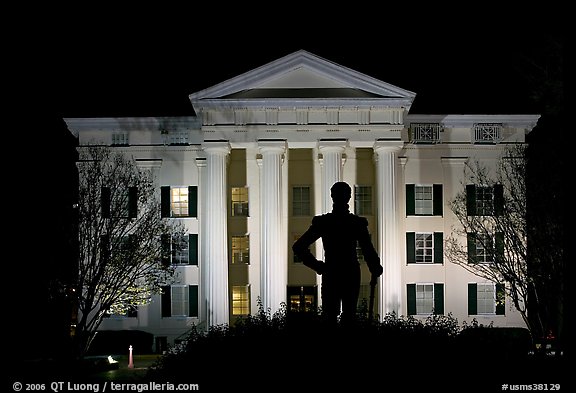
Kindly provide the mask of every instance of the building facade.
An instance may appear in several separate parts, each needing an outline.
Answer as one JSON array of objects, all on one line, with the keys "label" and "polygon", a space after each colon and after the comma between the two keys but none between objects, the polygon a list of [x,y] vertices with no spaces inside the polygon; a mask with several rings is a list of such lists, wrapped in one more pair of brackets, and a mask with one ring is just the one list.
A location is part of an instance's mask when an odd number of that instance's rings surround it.
[{"label": "building facade", "polygon": [[[299,51],[189,96],[196,115],[189,117],[92,118],[65,118],[69,130],[78,138],[80,147],[94,142],[109,145],[134,157],[140,166],[154,172],[166,219],[182,221],[187,231],[187,239],[172,239],[184,245],[172,261],[177,271],[177,280],[134,315],[106,318],[100,329],[137,329],[153,333],[159,350],[179,340],[193,324],[202,327],[233,322],[236,317],[257,312],[259,305],[275,313],[284,303],[289,311],[307,310],[321,305],[320,288],[322,279],[293,256],[291,245],[309,226],[313,216],[331,211],[330,186],[340,180],[352,185],[351,211],[367,218],[372,238],[385,271],[379,279],[374,312],[381,317],[390,312],[424,318],[432,313],[451,314],[461,322],[476,319],[481,323],[499,326],[524,326],[521,316],[508,301],[497,301],[504,288],[476,276],[448,260],[443,253],[444,240],[458,223],[448,204],[464,187],[464,166],[467,160],[478,160],[487,165],[496,165],[507,145],[521,143],[538,121],[539,115],[431,115],[409,114],[415,94],[303,51]],[[361,299],[368,298],[370,274],[359,252],[362,269]],[[312,252],[322,260],[322,243],[318,240]],[[497,198],[498,189],[490,189],[489,198]]]}]

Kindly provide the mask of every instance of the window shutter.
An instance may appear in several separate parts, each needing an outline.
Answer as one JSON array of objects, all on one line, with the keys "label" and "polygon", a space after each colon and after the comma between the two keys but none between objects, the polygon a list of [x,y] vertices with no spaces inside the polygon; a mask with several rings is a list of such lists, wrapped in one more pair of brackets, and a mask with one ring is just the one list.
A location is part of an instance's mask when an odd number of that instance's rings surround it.
[{"label": "window shutter", "polygon": [[443,293],[444,284],[440,283],[435,283],[434,286],[434,314],[439,315],[443,315],[444,313],[444,291]]},{"label": "window shutter", "polygon": [[493,189],[494,193],[494,215],[497,216],[501,216],[503,213],[504,206],[503,185],[501,184],[496,184]]},{"label": "window shutter", "polygon": [[477,284],[475,283],[469,283],[468,286],[468,315],[477,315]]},{"label": "window shutter", "polygon": [[433,187],[433,215],[436,216],[442,216],[443,214],[443,191],[442,184],[434,184]]},{"label": "window shutter", "polygon": [[407,284],[407,311],[408,315],[416,315],[416,284]]},{"label": "window shutter", "polygon": [[162,186],[161,189],[161,217],[169,217],[171,216],[170,212],[171,212],[170,204],[171,200],[170,191],[170,186]]},{"label": "window shutter", "polygon": [[198,265],[198,234],[189,234],[189,264],[192,265]]},{"label": "window shutter", "polygon": [[166,267],[170,266],[171,254],[171,249],[170,245],[171,241],[171,236],[167,234],[162,234],[161,237],[161,261],[162,265]]},{"label": "window shutter", "polygon": [[169,286],[163,286],[162,288],[161,301],[161,316],[164,317],[170,317],[171,315],[171,287]]},{"label": "window shutter", "polygon": [[495,262],[500,263],[503,261],[504,255],[504,236],[503,232],[496,232],[495,235]]},{"label": "window shutter", "polygon": [[466,201],[467,215],[470,216],[476,216],[476,189],[475,185],[466,185]]},{"label": "window shutter", "polygon": [[110,257],[110,236],[106,234],[100,236],[100,246],[99,244],[100,250],[99,249],[100,255],[100,259],[102,263],[106,263],[109,261]]},{"label": "window shutter", "polygon": [[504,284],[497,283],[495,286],[496,292],[496,315],[505,315],[505,289]]},{"label": "window shutter", "polygon": [[433,262],[436,264],[442,264],[443,262],[443,233],[441,232],[434,232],[433,236],[434,244],[434,249]]},{"label": "window shutter", "polygon": [[111,204],[111,191],[109,187],[102,187],[101,190],[101,212],[102,218],[110,218]]},{"label": "window shutter", "polygon": [[407,263],[416,263],[415,248],[415,232],[407,232],[406,235],[406,239],[407,259]]},{"label": "window shutter", "polygon": [[188,287],[189,291],[189,317],[198,317],[198,286],[196,285],[191,285]]},{"label": "window shutter", "polygon": [[128,217],[131,218],[136,218],[137,216],[137,206],[138,194],[137,187],[129,187],[128,202]]},{"label": "window shutter", "polygon": [[406,216],[415,215],[415,185],[413,184],[406,184]]},{"label": "window shutter", "polygon": [[467,233],[467,243],[468,259],[468,263],[472,264],[476,263],[476,237],[474,233]]},{"label": "window shutter", "polygon": [[188,195],[189,199],[188,204],[188,210],[189,217],[197,217],[197,205],[198,201],[197,194],[197,186],[189,186],[188,189]]}]

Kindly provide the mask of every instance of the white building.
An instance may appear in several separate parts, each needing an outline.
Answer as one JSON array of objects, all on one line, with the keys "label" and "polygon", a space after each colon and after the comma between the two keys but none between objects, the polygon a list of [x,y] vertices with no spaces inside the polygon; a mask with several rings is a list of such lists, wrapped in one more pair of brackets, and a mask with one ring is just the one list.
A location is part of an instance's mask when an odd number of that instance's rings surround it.
[{"label": "white building", "polygon": [[[155,171],[167,217],[184,222],[188,232],[188,252],[177,259],[179,281],[132,316],[107,318],[100,329],[137,329],[153,333],[159,350],[181,337],[192,324],[204,326],[231,322],[237,316],[258,312],[258,299],[274,313],[285,302],[291,311],[321,304],[320,293],[321,277],[294,259],[290,244],[309,227],[313,216],[332,210],[329,189],[335,181],[347,181],[355,190],[350,210],[369,219],[369,228],[385,271],[379,281],[375,312],[381,316],[393,311],[400,315],[428,316],[431,312],[451,314],[461,322],[476,319],[481,323],[499,326],[525,326],[508,298],[503,308],[494,301],[501,288],[469,273],[443,256],[443,240],[457,222],[447,203],[462,189],[465,160],[477,158],[488,164],[497,162],[507,143],[525,143],[525,137],[537,123],[539,115],[413,115],[409,113],[415,94],[301,50],[189,96],[197,117],[91,118],[65,118],[68,127],[78,139],[80,146],[96,141],[113,146],[135,157],[140,165]],[[361,299],[367,297],[370,277],[363,262]],[[322,260],[321,241],[316,244],[315,254]]]}]

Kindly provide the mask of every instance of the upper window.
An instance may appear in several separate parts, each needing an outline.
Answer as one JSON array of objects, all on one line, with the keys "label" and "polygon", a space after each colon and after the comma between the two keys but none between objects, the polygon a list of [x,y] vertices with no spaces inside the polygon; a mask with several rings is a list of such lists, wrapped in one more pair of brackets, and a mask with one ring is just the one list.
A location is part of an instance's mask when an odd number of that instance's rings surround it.
[{"label": "upper window", "polygon": [[409,216],[415,215],[422,216],[443,216],[443,206],[442,185],[440,184],[421,185],[411,184],[406,184],[406,215]]},{"label": "upper window", "polygon": [[372,215],[372,186],[355,186],[354,195],[354,202],[355,214],[363,216]]},{"label": "upper window", "polygon": [[504,201],[503,194],[503,186],[498,184],[493,186],[479,186],[471,184],[466,185],[467,216],[484,216],[501,215],[503,211],[503,205]]},{"label": "upper window", "polygon": [[197,217],[197,186],[163,186],[161,189],[161,195],[162,217]]},{"label": "upper window", "polygon": [[310,186],[296,186],[292,188],[292,212],[293,216],[310,216]]},{"label": "upper window", "polygon": [[249,216],[248,191],[248,187],[232,187],[231,193],[232,209],[232,216],[242,216],[246,217]]}]

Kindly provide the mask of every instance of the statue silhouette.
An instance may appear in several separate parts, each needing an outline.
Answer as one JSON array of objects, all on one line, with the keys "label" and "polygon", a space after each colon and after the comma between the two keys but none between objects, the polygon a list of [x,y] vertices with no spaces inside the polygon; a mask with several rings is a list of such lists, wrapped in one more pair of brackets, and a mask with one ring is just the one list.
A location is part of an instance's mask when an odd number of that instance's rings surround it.
[{"label": "statue silhouette", "polygon": [[[331,196],[333,203],[333,208],[332,212],[314,217],[309,228],[292,246],[294,253],[299,256],[305,265],[323,276],[321,292],[322,300],[322,314],[325,321],[332,324],[336,323],[341,310],[341,324],[350,324],[354,322],[359,294],[361,273],[357,255],[357,243],[361,248],[364,258],[373,277],[379,277],[383,271],[379,257],[370,239],[367,219],[350,213],[348,203],[351,197],[351,188],[346,182],[337,182],[331,188]],[[309,250],[309,246],[322,237],[325,261],[317,260]]]}]

